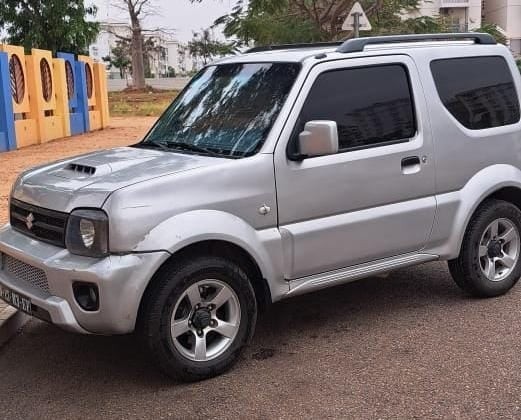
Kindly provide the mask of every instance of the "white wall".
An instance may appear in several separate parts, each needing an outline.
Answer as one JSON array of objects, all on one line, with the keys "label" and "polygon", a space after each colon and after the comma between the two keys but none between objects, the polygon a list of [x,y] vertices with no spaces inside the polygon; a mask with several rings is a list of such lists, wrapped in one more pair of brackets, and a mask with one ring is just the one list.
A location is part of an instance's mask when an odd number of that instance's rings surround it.
[{"label": "white wall", "polygon": [[521,0],[485,0],[484,17],[486,22],[495,24],[505,31],[507,37],[510,41],[510,47],[514,54],[518,55],[521,54]]},{"label": "white wall", "polygon": [[507,31],[509,37],[516,39],[521,39],[521,0],[508,0],[508,7],[507,14],[508,18],[507,23],[507,28],[504,29]]},{"label": "white wall", "polygon": [[508,20],[507,12],[508,8],[508,0],[486,0],[483,11],[485,20],[488,23],[493,23],[497,25],[506,31],[508,24],[507,20]]},{"label": "white wall", "polygon": [[[180,91],[185,87],[190,80],[190,77],[175,77],[177,78],[146,79],[146,84],[156,89],[171,90],[176,90]],[[108,92],[114,92],[121,91],[128,87],[127,82],[121,79],[108,79]],[[129,78],[129,83],[131,82]]]}]

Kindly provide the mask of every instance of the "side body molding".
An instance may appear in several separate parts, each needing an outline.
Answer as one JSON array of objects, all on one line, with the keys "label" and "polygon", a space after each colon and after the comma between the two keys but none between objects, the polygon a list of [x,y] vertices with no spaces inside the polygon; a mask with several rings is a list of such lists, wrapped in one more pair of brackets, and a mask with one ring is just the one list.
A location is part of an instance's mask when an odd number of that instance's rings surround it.
[{"label": "side body molding", "polygon": [[153,228],[136,246],[132,251],[137,252],[145,252],[157,250],[164,250],[173,254],[190,245],[204,241],[215,240],[225,241],[241,247],[255,260],[259,268],[269,285],[273,301],[280,300],[289,290],[289,286],[283,275],[283,262],[282,243],[280,233],[276,227],[260,230],[256,230],[242,219],[232,214],[216,210],[195,210],[173,216]]},{"label": "side body molding", "polygon": [[511,165],[499,164],[487,167],[478,172],[459,190],[440,194],[436,196],[437,204],[437,213],[430,242],[426,250],[429,254],[439,255],[441,259],[455,259],[459,254],[465,232],[472,216],[480,204],[489,196],[505,187],[512,187],[519,188],[521,193],[521,170]]}]

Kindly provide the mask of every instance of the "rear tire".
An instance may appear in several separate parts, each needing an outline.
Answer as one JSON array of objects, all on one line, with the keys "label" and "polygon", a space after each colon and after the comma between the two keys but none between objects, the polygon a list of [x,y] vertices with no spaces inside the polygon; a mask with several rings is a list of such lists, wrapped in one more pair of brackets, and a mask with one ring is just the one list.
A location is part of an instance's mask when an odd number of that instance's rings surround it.
[{"label": "rear tire", "polygon": [[521,211],[514,205],[506,201],[491,199],[481,205],[476,211],[470,222],[464,237],[460,254],[458,258],[448,262],[449,270],[453,278],[459,287],[471,295],[478,297],[493,297],[505,294],[515,285],[521,276]]},{"label": "rear tire", "polygon": [[142,332],[151,355],[162,371],[173,378],[184,381],[197,381],[213,377],[223,373],[232,367],[239,357],[242,350],[253,336],[257,317],[257,305],[254,292],[247,274],[236,264],[219,257],[204,256],[182,261],[174,261],[164,266],[157,274],[152,288],[146,295],[142,314]]}]

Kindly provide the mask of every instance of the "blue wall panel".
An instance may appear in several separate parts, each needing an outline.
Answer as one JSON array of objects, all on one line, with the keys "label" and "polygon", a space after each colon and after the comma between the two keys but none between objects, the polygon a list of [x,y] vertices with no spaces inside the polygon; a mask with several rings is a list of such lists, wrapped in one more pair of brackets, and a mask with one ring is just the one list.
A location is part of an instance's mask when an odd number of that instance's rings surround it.
[{"label": "blue wall panel", "polygon": [[86,88],[86,80],[85,69],[82,63],[75,60],[75,55],[68,53],[63,53],[59,52],[56,57],[63,59],[70,64],[74,75],[74,90],[69,101],[70,114],[71,134],[74,135],[83,133],[89,131],[89,121],[88,104]]},{"label": "blue wall panel", "polygon": [[88,98],[87,94],[86,73],[85,66],[83,62],[76,61],[76,83],[78,94],[78,111],[82,116],[84,126],[86,132],[90,131],[90,126]]},{"label": "blue wall panel", "polygon": [[10,84],[10,79],[8,59],[8,54],[0,51],[0,152],[16,149],[16,143],[14,123],[13,105]]}]

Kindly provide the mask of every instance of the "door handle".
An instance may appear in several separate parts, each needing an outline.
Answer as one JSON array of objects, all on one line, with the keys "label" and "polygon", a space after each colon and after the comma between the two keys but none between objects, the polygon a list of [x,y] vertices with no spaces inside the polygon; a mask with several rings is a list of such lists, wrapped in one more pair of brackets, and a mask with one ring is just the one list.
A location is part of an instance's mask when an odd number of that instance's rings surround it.
[{"label": "door handle", "polygon": [[402,173],[405,175],[415,174],[421,171],[421,161],[419,157],[417,156],[411,156],[403,159],[402,159],[401,163]]}]

